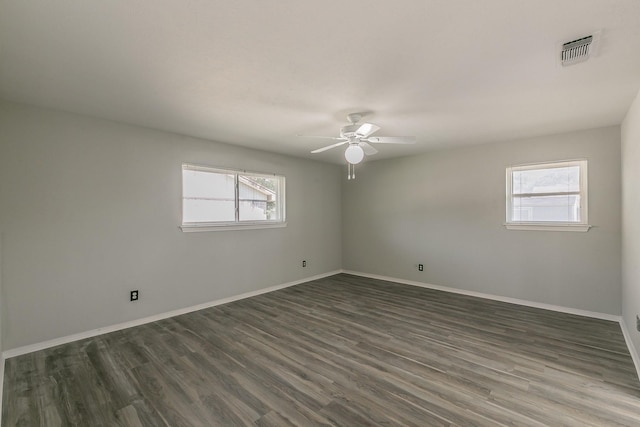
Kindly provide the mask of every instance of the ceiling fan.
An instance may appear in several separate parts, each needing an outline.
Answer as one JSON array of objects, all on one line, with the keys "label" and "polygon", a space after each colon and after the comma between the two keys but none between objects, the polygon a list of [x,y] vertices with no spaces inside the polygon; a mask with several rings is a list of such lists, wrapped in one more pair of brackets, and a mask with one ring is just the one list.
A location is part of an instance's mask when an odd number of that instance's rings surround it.
[{"label": "ceiling fan", "polygon": [[316,138],[324,138],[338,140],[339,142],[311,151],[313,154],[318,153],[344,145],[348,144],[344,154],[349,166],[349,170],[348,179],[355,179],[355,173],[354,166],[362,161],[366,155],[374,155],[379,151],[370,144],[415,144],[415,136],[376,137],[370,136],[381,128],[373,123],[366,123],[358,124],[364,114],[358,113],[353,113],[346,116],[350,124],[340,128],[340,137],[310,136]]}]

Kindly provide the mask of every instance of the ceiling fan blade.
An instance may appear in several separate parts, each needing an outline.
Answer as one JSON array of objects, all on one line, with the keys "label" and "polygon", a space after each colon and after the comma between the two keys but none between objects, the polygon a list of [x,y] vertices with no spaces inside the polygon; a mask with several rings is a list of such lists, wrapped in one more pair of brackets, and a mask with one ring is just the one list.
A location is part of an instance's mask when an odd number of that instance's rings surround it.
[{"label": "ceiling fan blade", "polygon": [[346,140],[345,141],[341,141],[337,143],[327,146],[311,151],[312,154],[320,153],[321,152],[340,146],[348,143],[350,141]]},{"label": "ceiling fan blade", "polygon": [[370,137],[366,139],[366,142],[375,143],[402,144],[413,144],[417,141],[415,136],[398,136],[396,137]]},{"label": "ceiling fan blade", "polygon": [[307,135],[298,134],[296,135],[297,137],[312,138],[331,139],[334,140],[341,140],[345,139],[341,137],[325,136]]},{"label": "ceiling fan blade", "polygon": [[380,127],[374,124],[370,123],[364,123],[356,130],[355,135],[356,137],[365,138],[374,133],[378,130],[380,129]]},{"label": "ceiling fan blade", "polygon": [[359,144],[363,149],[363,150],[366,155],[373,155],[377,153],[379,151],[366,142],[361,140],[359,143]]}]

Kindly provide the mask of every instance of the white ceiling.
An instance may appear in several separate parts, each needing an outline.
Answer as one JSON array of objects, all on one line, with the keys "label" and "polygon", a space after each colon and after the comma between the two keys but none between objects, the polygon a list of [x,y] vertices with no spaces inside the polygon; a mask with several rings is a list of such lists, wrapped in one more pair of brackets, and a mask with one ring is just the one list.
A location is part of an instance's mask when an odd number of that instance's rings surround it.
[{"label": "white ceiling", "polygon": [[[349,0],[230,0],[0,0],[0,98],[115,120],[208,139],[333,162],[344,162],[341,148],[313,156],[308,152],[325,144],[324,140],[299,138],[297,134],[337,136],[348,112],[371,111],[365,119],[383,127],[376,135],[417,135],[416,146],[380,145],[375,159],[418,153],[435,148],[521,138],[530,136],[619,124],[640,87],[640,1],[636,0]],[[563,69],[558,62],[560,44],[602,30],[598,54],[586,62]]]}]

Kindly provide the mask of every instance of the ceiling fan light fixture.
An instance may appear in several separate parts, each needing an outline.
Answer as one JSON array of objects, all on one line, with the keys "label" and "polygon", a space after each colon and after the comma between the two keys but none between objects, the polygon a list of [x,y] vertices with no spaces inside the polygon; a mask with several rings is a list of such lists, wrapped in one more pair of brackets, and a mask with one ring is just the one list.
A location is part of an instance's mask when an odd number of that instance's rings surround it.
[{"label": "ceiling fan light fixture", "polygon": [[347,162],[354,165],[360,163],[364,158],[364,153],[363,148],[356,144],[352,144],[345,151],[345,158]]}]

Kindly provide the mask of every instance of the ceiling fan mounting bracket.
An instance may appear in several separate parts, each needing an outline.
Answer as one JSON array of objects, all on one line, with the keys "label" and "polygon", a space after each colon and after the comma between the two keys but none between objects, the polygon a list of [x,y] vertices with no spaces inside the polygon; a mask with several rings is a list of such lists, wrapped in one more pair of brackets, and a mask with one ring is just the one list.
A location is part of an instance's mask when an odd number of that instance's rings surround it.
[{"label": "ceiling fan mounting bracket", "polygon": [[360,113],[350,113],[352,114],[348,114],[347,117],[348,121],[353,125],[357,124],[362,118],[364,116]]}]

